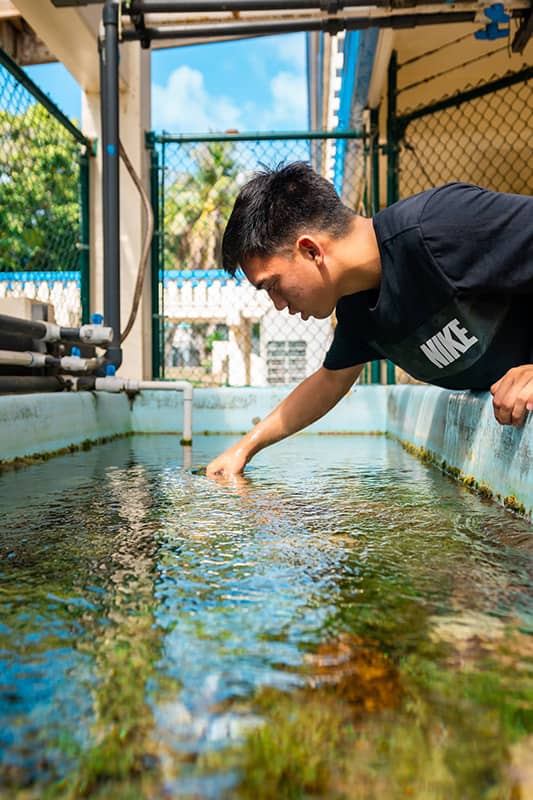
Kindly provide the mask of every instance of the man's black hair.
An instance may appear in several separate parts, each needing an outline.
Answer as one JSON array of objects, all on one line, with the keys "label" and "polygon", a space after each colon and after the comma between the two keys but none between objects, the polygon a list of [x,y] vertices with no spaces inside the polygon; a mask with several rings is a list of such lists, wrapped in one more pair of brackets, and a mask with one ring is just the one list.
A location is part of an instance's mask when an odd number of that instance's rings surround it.
[{"label": "man's black hair", "polygon": [[222,259],[224,268],[231,276],[252,257],[269,257],[291,246],[303,232],[320,231],[328,233],[332,238],[339,238],[347,234],[353,222],[354,213],[342,203],[332,184],[317,173],[306,162],[295,162],[258,172],[253,177],[239,192],[224,233],[222,245]]}]

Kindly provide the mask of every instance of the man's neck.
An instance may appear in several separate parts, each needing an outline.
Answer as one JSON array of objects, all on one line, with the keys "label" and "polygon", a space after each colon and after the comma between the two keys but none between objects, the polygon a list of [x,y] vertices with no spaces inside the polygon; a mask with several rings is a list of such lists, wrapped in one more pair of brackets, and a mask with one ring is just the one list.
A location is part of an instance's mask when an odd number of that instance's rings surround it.
[{"label": "man's neck", "polygon": [[353,226],[349,234],[337,243],[337,251],[336,256],[338,279],[339,297],[371,289],[379,288],[381,280],[381,262],[378,244],[371,218],[366,218],[359,215],[355,217]]}]

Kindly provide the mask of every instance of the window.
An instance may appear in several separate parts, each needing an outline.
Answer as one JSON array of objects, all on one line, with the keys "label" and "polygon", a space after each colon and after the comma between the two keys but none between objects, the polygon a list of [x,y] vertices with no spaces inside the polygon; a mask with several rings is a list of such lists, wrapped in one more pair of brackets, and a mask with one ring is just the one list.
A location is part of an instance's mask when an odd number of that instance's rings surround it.
[{"label": "window", "polygon": [[306,377],[306,342],[302,340],[295,341],[269,341],[267,344],[267,380],[269,384],[278,384],[299,382]]}]

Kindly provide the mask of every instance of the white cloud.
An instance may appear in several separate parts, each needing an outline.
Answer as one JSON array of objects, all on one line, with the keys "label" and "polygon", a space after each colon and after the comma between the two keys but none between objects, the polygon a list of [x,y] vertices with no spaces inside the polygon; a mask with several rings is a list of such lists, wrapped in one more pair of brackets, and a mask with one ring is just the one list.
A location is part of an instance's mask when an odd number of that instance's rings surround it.
[{"label": "white cloud", "polygon": [[229,98],[222,96],[211,96],[206,89],[203,75],[199,71],[186,66],[181,66],[170,74],[166,87],[154,85],[152,89],[152,129],[157,130],[164,130],[176,133],[191,133],[215,131],[219,132],[232,128],[238,128],[241,124],[241,111]]},{"label": "white cloud", "polygon": [[261,128],[273,130],[289,127],[294,130],[306,128],[307,118],[307,92],[306,79],[303,74],[285,71],[280,71],[270,80],[271,105],[262,109],[259,117]]},{"label": "white cloud", "polygon": [[306,66],[306,45],[305,34],[290,34],[279,36],[272,40],[274,49],[277,57],[285,63],[291,66],[292,71],[304,73]]}]

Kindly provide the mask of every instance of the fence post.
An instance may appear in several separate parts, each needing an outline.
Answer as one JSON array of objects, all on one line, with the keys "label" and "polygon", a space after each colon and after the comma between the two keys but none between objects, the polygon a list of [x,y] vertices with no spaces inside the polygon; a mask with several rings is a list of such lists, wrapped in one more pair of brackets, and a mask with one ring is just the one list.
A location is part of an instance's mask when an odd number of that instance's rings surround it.
[{"label": "fence post", "polygon": [[152,374],[154,378],[160,378],[161,356],[161,330],[159,314],[160,270],[160,227],[159,204],[159,159],[153,136],[150,132],[146,137],[146,145],[150,152],[150,192],[151,202],[154,218],[154,231],[151,246],[151,289],[152,323],[151,327],[152,343]]},{"label": "fence post", "polygon": [[[371,166],[371,211],[373,216],[380,211],[379,157],[379,108],[375,108],[370,110]],[[380,361],[373,361],[371,364],[371,384],[380,384]]]},{"label": "fence post", "polygon": [[80,174],[80,232],[79,253],[81,315],[82,323],[87,325],[90,321],[90,260],[89,256],[90,240],[90,229],[89,164],[90,155],[88,147],[85,147],[79,158]]},{"label": "fence post", "polygon": [[375,215],[380,209],[380,191],[379,168],[379,108],[375,108],[370,110],[370,125],[371,147],[371,178],[372,214]]},{"label": "fence post", "polygon": [[397,132],[398,128],[397,123],[397,52],[393,51],[390,59],[388,73],[388,103],[387,126],[387,205],[390,205],[398,200],[399,196],[399,189],[398,170],[399,166]]},{"label": "fence post", "polygon": [[[394,50],[391,55],[388,72],[387,146],[387,205],[391,205],[399,199],[399,177],[398,172],[399,166],[398,149],[399,151],[397,117],[397,51]],[[395,384],[395,368],[393,363],[387,360],[387,384]]]}]

